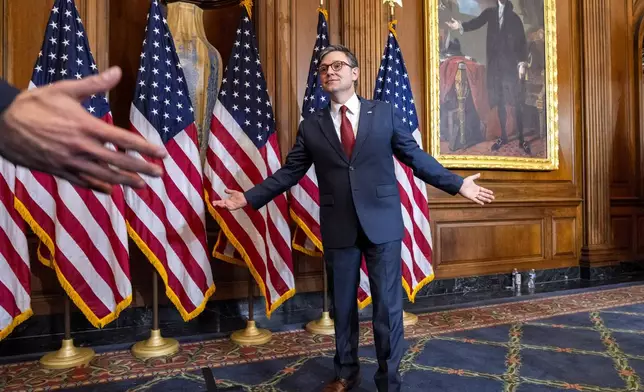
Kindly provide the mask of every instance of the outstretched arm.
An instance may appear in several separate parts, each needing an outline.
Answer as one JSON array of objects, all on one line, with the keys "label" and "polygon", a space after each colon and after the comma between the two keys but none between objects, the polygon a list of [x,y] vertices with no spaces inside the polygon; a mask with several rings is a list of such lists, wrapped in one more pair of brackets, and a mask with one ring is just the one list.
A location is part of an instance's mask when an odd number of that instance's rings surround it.
[{"label": "outstretched arm", "polygon": [[487,8],[477,17],[468,21],[460,23],[464,32],[476,30],[482,27],[487,23],[490,18],[490,14],[495,12],[495,8]]},{"label": "outstretched arm", "polygon": [[451,18],[451,20],[446,22],[448,27],[453,30],[458,30],[462,34],[465,32],[476,30],[484,26],[488,22],[489,18],[489,13],[493,9],[489,8],[485,10],[477,17],[468,21],[464,22]]},{"label": "outstretched arm", "polygon": [[397,111],[391,106],[394,127],[394,131],[392,141],[392,148],[396,157],[403,163],[412,169],[415,176],[427,183],[452,195],[459,193],[464,197],[480,204],[488,203],[494,200],[493,192],[474,183],[474,180],[480,177],[480,173],[464,179],[448,170],[443,166],[433,157],[422,150],[405,125]]},{"label": "outstretched arm", "polygon": [[286,191],[296,184],[306,173],[312,164],[312,159],[305,145],[301,125],[297,135],[295,144],[287,156],[285,164],[277,171],[272,175],[268,177],[261,183],[256,185],[244,193],[231,190],[224,191],[232,197],[226,199],[218,200],[213,202],[213,206],[235,210],[249,205],[256,210],[267,204],[273,199]]}]

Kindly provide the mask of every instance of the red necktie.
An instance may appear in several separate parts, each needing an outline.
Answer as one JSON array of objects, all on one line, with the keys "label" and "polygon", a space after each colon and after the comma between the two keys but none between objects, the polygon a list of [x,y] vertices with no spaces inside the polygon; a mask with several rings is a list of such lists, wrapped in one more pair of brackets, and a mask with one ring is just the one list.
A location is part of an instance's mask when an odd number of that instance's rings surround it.
[{"label": "red necktie", "polygon": [[352,127],[351,123],[346,115],[347,107],[343,105],[340,109],[341,115],[341,125],[340,130],[341,138],[341,142],[346,154],[350,159],[352,152],[355,142],[355,136]]}]

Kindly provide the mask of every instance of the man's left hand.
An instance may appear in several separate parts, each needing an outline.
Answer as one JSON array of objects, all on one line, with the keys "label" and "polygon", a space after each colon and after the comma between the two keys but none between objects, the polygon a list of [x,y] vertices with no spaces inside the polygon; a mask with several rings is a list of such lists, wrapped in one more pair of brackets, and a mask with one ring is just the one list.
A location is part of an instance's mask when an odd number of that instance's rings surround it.
[{"label": "man's left hand", "polygon": [[483,205],[492,202],[494,199],[493,191],[482,187],[473,182],[480,177],[480,173],[476,174],[465,178],[461,187],[459,191],[459,194],[468,199],[478,204]]}]

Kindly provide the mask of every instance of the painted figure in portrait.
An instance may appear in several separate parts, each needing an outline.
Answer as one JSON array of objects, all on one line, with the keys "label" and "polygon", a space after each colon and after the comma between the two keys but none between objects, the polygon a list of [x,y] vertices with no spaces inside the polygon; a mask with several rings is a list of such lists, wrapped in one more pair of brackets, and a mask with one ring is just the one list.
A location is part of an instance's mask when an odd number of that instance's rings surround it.
[{"label": "painted figure in portrait", "polygon": [[544,0],[438,0],[438,47],[439,59],[439,92],[438,97],[440,122],[439,155],[448,156],[536,158],[542,160],[548,157],[547,111],[546,48],[544,17]]}]

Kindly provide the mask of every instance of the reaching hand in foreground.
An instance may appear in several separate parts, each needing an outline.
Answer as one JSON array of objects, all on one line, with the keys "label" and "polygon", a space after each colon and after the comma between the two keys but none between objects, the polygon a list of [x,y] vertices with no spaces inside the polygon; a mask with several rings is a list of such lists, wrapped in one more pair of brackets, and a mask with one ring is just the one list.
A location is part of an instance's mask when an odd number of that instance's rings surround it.
[{"label": "reaching hand in foreground", "polygon": [[478,204],[483,205],[491,202],[494,200],[493,191],[482,187],[476,184],[474,180],[480,178],[480,172],[464,179],[463,183],[459,191],[459,194],[468,199]]},{"label": "reaching hand in foreground", "polygon": [[111,90],[121,79],[121,70],[116,66],[105,72],[79,80],[66,80],[20,93],[0,117],[0,155],[17,165],[55,175],[77,185],[111,194],[113,184],[121,184],[133,187],[141,187],[146,184],[136,173],[159,176],[163,173],[161,167],[130,155],[107,148],[106,143],[156,158],[164,158],[167,152],[164,148],[147,142],[144,138],[126,130],[108,124],[90,114],[80,103],[92,95]]},{"label": "reaching hand in foreground", "polygon": [[225,189],[225,193],[232,195],[227,199],[217,200],[212,203],[214,207],[225,208],[232,211],[245,207],[247,205],[247,201],[245,197],[242,192],[237,191],[233,190]]}]

